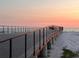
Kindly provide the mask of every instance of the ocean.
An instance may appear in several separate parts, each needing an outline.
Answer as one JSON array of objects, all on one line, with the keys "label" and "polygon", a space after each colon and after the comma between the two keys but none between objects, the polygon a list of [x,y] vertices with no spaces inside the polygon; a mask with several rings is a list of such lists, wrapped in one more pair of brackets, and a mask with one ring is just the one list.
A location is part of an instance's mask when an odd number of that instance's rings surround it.
[{"label": "ocean", "polygon": [[[60,58],[63,54],[63,50],[61,49],[65,48],[70,50],[74,52],[75,53],[79,53],[79,29],[78,28],[74,29],[76,28],[73,29],[73,28],[69,29],[64,29],[64,32],[61,34],[59,36],[52,46],[52,50],[51,48],[49,55],[49,58]],[[77,58],[79,58],[78,55]]]},{"label": "ocean", "polygon": [[74,32],[79,32],[79,28],[64,28],[64,30],[62,31],[71,32],[71,31]]}]

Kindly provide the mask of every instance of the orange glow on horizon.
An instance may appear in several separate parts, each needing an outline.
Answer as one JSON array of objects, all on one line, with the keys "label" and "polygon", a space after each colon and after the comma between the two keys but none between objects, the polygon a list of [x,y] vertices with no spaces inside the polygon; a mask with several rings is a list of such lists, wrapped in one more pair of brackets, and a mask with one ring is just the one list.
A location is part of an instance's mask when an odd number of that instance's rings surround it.
[{"label": "orange glow on horizon", "polygon": [[[60,0],[62,1],[56,0],[42,0],[38,1],[38,0],[30,2],[30,0],[22,1],[24,0],[19,0],[19,3],[17,0],[16,4],[14,0],[11,1],[13,1],[11,5],[11,2],[7,2],[6,0],[6,5],[5,3],[3,0],[4,4],[3,2],[2,5],[5,5],[5,6],[2,6],[0,9],[1,9],[0,12],[0,23],[3,24],[8,24],[17,25],[15,24],[20,25],[21,25],[28,26],[26,25],[35,26],[40,26],[55,25],[67,27],[79,27],[79,0]],[[6,6],[8,8],[6,8],[4,7]],[[21,4],[22,2],[22,6]]]}]

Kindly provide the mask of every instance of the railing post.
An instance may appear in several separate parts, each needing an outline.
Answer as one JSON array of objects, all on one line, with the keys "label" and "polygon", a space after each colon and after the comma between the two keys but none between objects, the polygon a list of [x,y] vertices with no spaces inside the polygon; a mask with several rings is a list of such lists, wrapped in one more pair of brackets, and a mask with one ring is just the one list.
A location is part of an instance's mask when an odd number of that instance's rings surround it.
[{"label": "railing post", "polygon": [[20,26],[20,30],[22,33],[22,28]]},{"label": "railing post", "polygon": [[12,27],[13,26],[9,26],[11,27],[11,32],[12,34],[13,32],[12,29],[13,30]]},{"label": "railing post", "polygon": [[23,33],[24,31],[24,26],[23,28]]},{"label": "railing post", "polygon": [[19,32],[19,25],[17,28],[17,32]]},{"label": "railing post", "polygon": [[23,31],[24,33],[24,27],[22,27]]},{"label": "railing post", "polygon": [[11,30],[11,25],[10,28],[10,35],[12,33]]},{"label": "railing post", "polygon": [[24,31],[24,27],[22,27],[23,29],[23,33]]},{"label": "railing post", "polygon": [[45,37],[44,36],[44,27],[43,30],[43,46],[45,42],[44,41]]},{"label": "railing post", "polygon": [[25,31],[26,33],[26,29],[25,27]]},{"label": "railing post", "polygon": [[25,58],[27,58],[27,34],[25,34]]},{"label": "railing post", "polygon": [[46,28],[46,43],[47,41],[47,26]]},{"label": "railing post", "polygon": [[4,29],[4,25],[3,28],[3,34],[5,32]]},{"label": "railing post", "polygon": [[7,26],[7,32],[9,35],[9,26]]},{"label": "railing post", "polygon": [[16,32],[16,25],[15,27],[15,34]]},{"label": "railing post", "polygon": [[22,33],[23,31],[23,27],[21,27]]},{"label": "railing post", "polygon": [[45,45],[46,43],[46,26],[45,29],[45,33],[44,31],[45,35]]},{"label": "railing post", "polygon": [[35,56],[35,30],[33,33],[33,47],[34,51],[33,55]]},{"label": "railing post", "polygon": [[10,45],[9,56],[9,58],[12,58],[12,39],[9,40]]},{"label": "railing post", "polygon": [[39,50],[41,47],[41,30],[39,28]]}]

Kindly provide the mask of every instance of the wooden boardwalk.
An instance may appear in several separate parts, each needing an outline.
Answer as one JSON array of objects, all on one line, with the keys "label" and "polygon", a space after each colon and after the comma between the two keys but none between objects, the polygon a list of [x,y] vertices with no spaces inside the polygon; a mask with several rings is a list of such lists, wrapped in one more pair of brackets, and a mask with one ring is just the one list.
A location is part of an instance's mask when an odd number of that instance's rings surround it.
[{"label": "wooden boardwalk", "polygon": [[47,47],[54,38],[57,38],[58,34],[59,36],[60,34],[63,30],[63,27],[55,26],[52,26],[43,28],[33,31],[29,32],[25,32],[21,33],[22,32],[18,33],[20,32],[12,34],[0,34],[0,57],[2,57],[6,58],[4,57],[9,58],[9,57],[12,58],[16,58],[20,57],[24,58],[29,57],[38,57],[39,56],[40,58],[40,52],[42,51],[43,53],[44,48]]}]

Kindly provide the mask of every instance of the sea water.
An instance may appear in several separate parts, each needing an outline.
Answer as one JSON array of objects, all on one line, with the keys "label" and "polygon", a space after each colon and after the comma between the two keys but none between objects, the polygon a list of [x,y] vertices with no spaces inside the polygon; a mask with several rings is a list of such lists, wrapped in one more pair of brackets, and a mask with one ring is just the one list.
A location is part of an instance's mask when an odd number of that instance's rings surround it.
[{"label": "sea water", "polygon": [[52,49],[50,50],[49,57],[54,58],[60,58],[63,54],[63,50],[61,49],[65,48],[71,50],[71,51],[79,53],[79,28],[64,28],[64,29],[63,33],[59,35],[59,36],[52,46]]},{"label": "sea water", "polygon": [[68,32],[72,31],[73,32],[79,32],[79,28],[64,28],[64,31]]}]

